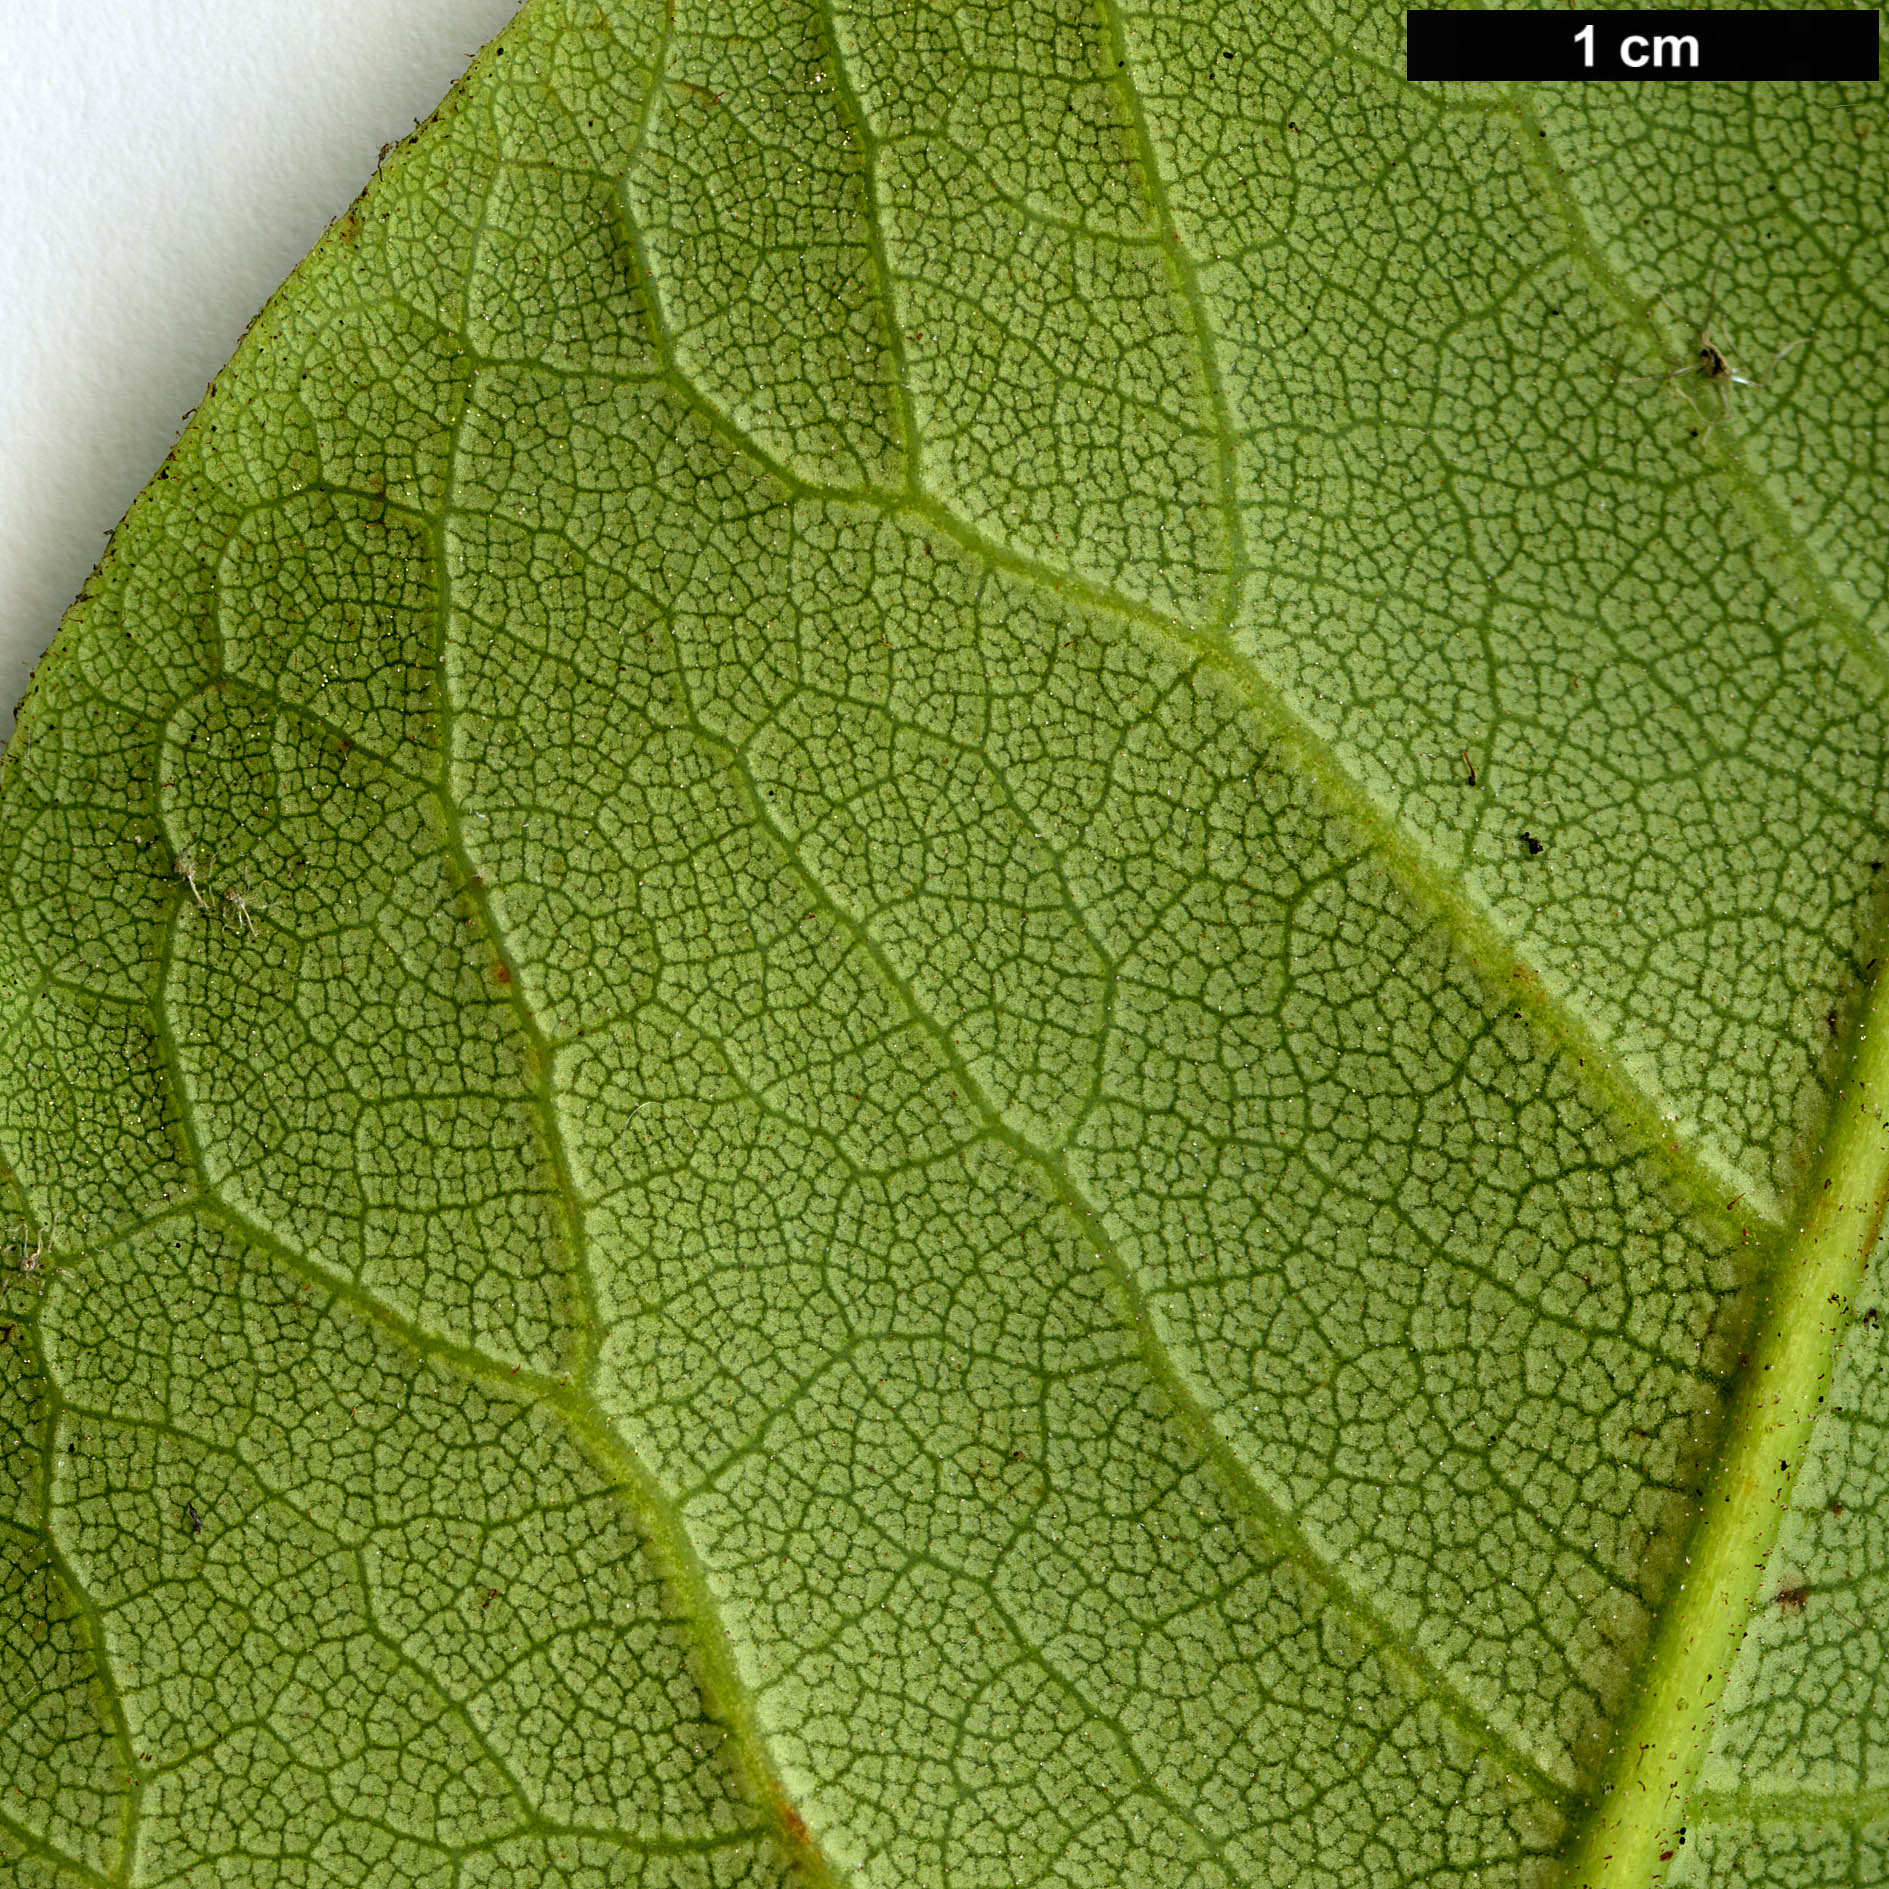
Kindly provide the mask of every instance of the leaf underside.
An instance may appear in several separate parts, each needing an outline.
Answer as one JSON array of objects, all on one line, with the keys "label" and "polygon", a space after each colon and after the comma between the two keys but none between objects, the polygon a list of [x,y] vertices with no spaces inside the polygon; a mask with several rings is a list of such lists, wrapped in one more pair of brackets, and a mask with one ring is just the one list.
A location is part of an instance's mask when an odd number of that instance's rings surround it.
[{"label": "leaf underside", "polygon": [[[1547,1884],[1605,1808],[1716,1471],[1734,1447],[1863,1014],[1881,920],[1886,816],[1883,111],[1864,87],[1414,88],[1393,11],[533,3],[273,301],[115,542],[35,681],[0,781],[0,1152],[13,1231],[0,1309],[0,1859],[22,1885]],[[1889,1881],[1889,1705],[1882,1702],[1889,1379],[1867,1284],[1714,1724],[1673,1875],[1698,1885]],[[1708,319],[1754,389],[1668,379]]]}]

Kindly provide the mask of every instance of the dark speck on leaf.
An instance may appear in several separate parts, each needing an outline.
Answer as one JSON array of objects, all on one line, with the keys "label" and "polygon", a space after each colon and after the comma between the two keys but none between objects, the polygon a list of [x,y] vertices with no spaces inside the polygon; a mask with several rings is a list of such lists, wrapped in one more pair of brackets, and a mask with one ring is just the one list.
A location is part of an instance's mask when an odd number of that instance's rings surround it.
[{"label": "dark speck on leaf", "polygon": [[1784,1614],[1792,1616],[1802,1615],[1811,1591],[1808,1582],[1782,1588],[1774,1596],[1777,1605]]},{"label": "dark speck on leaf", "polygon": [[1880,1308],[1872,1305],[1861,1314],[1861,1322],[1867,1328],[1872,1330],[1879,1329],[1881,1324]]},{"label": "dark speck on leaf", "polygon": [[1544,844],[1530,832],[1523,830],[1519,836],[1520,842],[1530,857],[1539,856],[1545,849]]},{"label": "dark speck on leaf", "polygon": [[186,1515],[193,1535],[201,1535],[203,1526],[201,1517],[195,1506],[186,1504]]}]

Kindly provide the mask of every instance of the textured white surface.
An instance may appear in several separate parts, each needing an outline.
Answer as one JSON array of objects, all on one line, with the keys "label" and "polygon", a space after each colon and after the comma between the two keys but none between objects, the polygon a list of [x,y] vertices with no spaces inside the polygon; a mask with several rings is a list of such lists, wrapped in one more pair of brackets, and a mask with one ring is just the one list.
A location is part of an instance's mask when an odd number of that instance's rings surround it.
[{"label": "textured white surface", "polygon": [[0,738],[11,728],[15,700],[115,524],[174,441],[184,418],[267,296],[372,175],[381,145],[409,132],[516,8],[514,0],[42,0],[0,4],[0,518]]}]

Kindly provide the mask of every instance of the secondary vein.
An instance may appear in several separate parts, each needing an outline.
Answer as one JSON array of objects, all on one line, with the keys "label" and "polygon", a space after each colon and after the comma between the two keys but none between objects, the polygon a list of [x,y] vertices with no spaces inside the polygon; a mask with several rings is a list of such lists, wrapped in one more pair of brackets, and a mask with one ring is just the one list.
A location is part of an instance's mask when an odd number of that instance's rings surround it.
[{"label": "secondary vein", "polygon": [[[762,1733],[752,1697],[743,1683],[710,1581],[676,1502],[602,1413],[593,1393],[601,1321],[586,1211],[576,1180],[554,1087],[555,1056],[519,977],[509,975],[503,987],[533,1064],[530,1094],[552,1172],[580,1303],[574,1372],[579,1395],[562,1406],[568,1423],[586,1439],[592,1454],[635,1491],[647,1541],[690,1625],[704,1699],[727,1730],[755,1807],[770,1818],[778,1844],[814,1886],[836,1882],[835,1871],[798,1814]],[[436,567],[436,671],[438,678],[440,773],[434,790],[454,862],[487,938],[507,968],[517,962],[466,834],[454,783],[456,709],[445,657],[454,609],[447,522],[451,515],[456,464],[470,403],[470,378],[462,388],[444,456],[439,514],[429,522]],[[484,229],[490,192],[481,207],[480,230]]]},{"label": "secondary vein", "polygon": [[739,753],[696,719],[690,714],[700,739],[717,751],[742,783],[755,818],[778,844],[812,899],[844,929],[912,1020],[926,1033],[964,1099],[982,1120],[990,1137],[1039,1174],[1076,1225],[1116,1298],[1142,1366],[1169,1404],[1178,1427],[1209,1466],[1228,1498],[1229,1508],[1268,1554],[1281,1556],[1412,1688],[1435,1703],[1461,1732],[1548,1803],[1560,1805],[1566,1790],[1506,1736],[1463,1694],[1444,1670],[1403,1639],[1383,1616],[1316,1551],[1290,1515],[1264,1490],[1227,1440],[1169,1352],[1134,1270],[1121,1253],[1100,1209],[1088,1197],[1060,1155],[1030,1139],[1012,1124],[976,1076],[948,1031],[933,1018],[867,925],[839,901],[768,812],[768,804]]}]

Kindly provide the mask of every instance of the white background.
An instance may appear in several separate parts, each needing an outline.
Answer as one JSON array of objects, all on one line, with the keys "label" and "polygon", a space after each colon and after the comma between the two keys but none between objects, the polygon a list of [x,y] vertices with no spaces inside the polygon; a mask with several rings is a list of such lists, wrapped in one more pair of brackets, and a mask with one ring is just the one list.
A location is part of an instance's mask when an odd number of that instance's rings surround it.
[{"label": "white background", "polygon": [[191,410],[262,303],[372,175],[381,145],[410,133],[518,5],[506,0],[0,0],[0,739],[30,672],[124,511],[161,462]]}]

